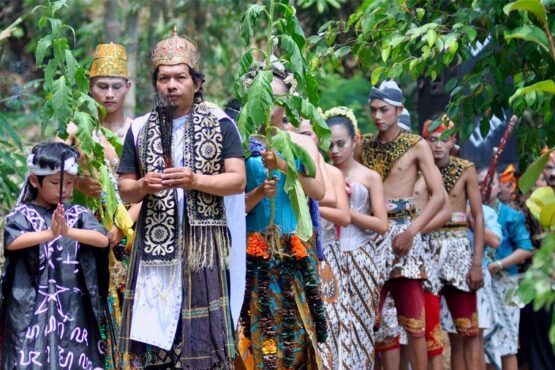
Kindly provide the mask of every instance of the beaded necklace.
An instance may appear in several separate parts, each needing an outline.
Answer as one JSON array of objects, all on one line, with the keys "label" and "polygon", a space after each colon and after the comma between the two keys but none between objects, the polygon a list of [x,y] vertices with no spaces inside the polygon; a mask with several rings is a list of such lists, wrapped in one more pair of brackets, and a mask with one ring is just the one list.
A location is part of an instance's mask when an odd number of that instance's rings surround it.
[{"label": "beaded necklace", "polygon": [[444,186],[448,194],[452,191],[458,181],[466,169],[474,165],[473,163],[463,159],[451,156],[448,165],[439,169],[443,179]]}]

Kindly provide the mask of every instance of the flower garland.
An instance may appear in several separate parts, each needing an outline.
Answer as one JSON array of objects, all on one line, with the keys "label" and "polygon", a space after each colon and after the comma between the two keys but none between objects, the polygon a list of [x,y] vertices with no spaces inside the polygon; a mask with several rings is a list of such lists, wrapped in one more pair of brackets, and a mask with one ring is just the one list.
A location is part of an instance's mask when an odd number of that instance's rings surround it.
[{"label": "flower garland", "polygon": [[[253,292],[258,293],[258,298],[260,310],[260,325],[263,339],[261,349],[265,368],[272,369],[278,369],[278,349],[282,351],[282,364],[284,368],[292,368],[295,364],[295,330],[297,315],[297,307],[295,297],[295,282],[297,273],[300,273],[301,282],[316,329],[316,335],[319,342],[325,341],[327,337],[326,311],[324,306],[317,272],[309,254],[309,248],[297,235],[285,235],[281,236],[282,254],[271,254],[267,241],[261,233],[252,233],[248,235],[247,254],[247,292],[240,318],[244,328],[244,335],[251,341],[251,317],[250,306]],[[282,308],[281,313],[277,312],[272,305],[270,283],[272,273],[277,273],[282,299]],[[275,327],[276,317],[279,313],[282,317],[281,323],[282,327],[278,339]],[[273,268],[270,261],[274,263]]]},{"label": "flower garland", "polygon": [[339,106],[329,109],[322,113],[324,120],[327,120],[332,117],[339,116],[343,116],[349,119],[353,125],[355,132],[359,131],[358,130],[358,123],[356,118],[353,112],[350,108],[343,106]]}]

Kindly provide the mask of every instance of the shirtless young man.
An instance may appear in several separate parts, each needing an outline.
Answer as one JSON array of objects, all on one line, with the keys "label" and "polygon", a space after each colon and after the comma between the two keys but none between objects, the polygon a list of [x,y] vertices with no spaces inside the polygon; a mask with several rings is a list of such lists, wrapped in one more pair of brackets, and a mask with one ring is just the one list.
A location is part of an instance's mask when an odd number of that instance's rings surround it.
[{"label": "shirtless young man", "polygon": [[[444,204],[444,192],[440,173],[435,165],[429,145],[419,136],[401,130],[397,123],[403,108],[403,93],[394,81],[386,81],[379,88],[373,88],[369,97],[372,118],[378,130],[378,135],[365,135],[362,140],[361,163],[381,174],[384,186],[388,216],[392,221],[393,233],[392,248],[385,252],[385,283],[381,293],[382,304],[388,292],[392,293],[400,324],[407,330],[410,362],[414,370],[423,370],[427,368],[426,342],[424,337],[425,327],[424,295],[422,281],[426,276],[423,260],[423,247],[420,233],[422,229],[438,212]],[[416,216],[416,209],[412,194],[420,171],[429,187],[429,200],[420,215]]]},{"label": "shirtless young man", "polygon": [[[480,346],[477,312],[476,290],[483,285],[483,275],[481,266],[484,240],[484,223],[481,200],[476,172],[474,163],[449,155],[456,141],[455,137],[442,137],[442,133],[454,125],[449,120],[449,127],[442,124],[431,133],[429,130],[432,120],[425,122],[423,134],[431,147],[435,162],[441,173],[444,187],[449,196],[449,202],[453,212],[451,220],[440,229],[430,235],[431,244],[439,253],[438,276],[442,286],[440,294],[444,296],[453,319],[458,334],[462,337],[462,346],[452,346],[452,369],[476,369],[484,367],[483,356]],[[467,201],[470,205],[473,222],[473,252],[469,237],[469,225],[466,213]],[[451,343],[461,343],[461,341],[452,339]],[[454,339],[456,334],[449,334]]]}]

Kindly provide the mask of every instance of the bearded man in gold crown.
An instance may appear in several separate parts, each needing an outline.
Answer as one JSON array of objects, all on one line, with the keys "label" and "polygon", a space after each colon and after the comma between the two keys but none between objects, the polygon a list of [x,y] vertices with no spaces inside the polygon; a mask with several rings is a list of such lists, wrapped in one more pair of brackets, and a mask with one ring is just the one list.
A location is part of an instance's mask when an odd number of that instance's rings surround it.
[{"label": "bearded man in gold crown", "polygon": [[126,292],[123,305],[123,315],[118,346],[124,369],[135,368],[231,369],[235,351],[229,303],[228,258],[230,246],[230,236],[225,217],[224,196],[243,192],[245,184],[244,156],[239,135],[232,121],[220,109],[207,107],[202,97],[204,77],[199,70],[200,57],[196,45],[188,39],[179,37],[175,31],[171,37],[158,43],[152,51],[152,79],[156,92],[156,104],[152,112],[135,120],[125,138],[123,153],[118,171],[120,191],[123,199],[129,202],[143,202],[131,256]]}]

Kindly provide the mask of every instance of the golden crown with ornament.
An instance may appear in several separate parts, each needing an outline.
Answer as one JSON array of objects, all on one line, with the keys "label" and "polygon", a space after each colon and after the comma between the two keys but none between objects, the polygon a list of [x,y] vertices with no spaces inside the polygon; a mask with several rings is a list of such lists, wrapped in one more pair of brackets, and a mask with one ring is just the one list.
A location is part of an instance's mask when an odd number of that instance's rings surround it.
[{"label": "golden crown with ornament", "polygon": [[178,36],[176,28],[174,28],[172,35],[170,38],[158,42],[152,51],[151,59],[153,72],[159,65],[169,65],[186,64],[190,67],[196,70],[199,68],[200,56],[197,46],[193,41],[188,38]]},{"label": "golden crown with ornament", "polygon": [[127,65],[127,56],[125,47],[118,44],[111,43],[107,44],[101,44],[97,45],[90,72],[90,78],[99,77],[109,77],[128,78]]}]

